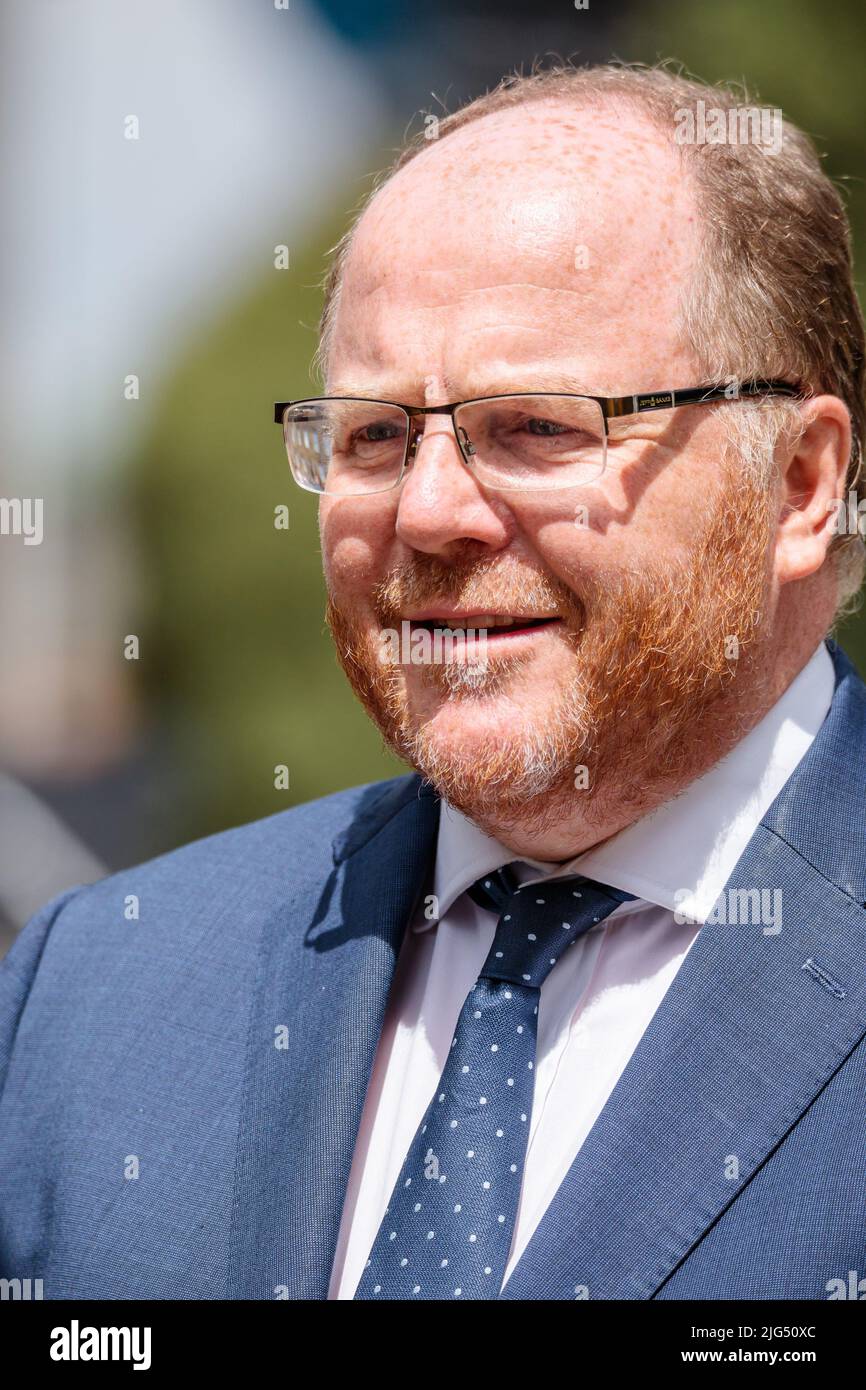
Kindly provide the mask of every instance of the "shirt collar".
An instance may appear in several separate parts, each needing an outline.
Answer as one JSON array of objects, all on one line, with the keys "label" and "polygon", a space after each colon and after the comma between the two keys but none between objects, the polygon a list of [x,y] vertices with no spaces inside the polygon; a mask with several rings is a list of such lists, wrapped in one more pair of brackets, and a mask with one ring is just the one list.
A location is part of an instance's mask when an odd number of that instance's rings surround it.
[{"label": "shirt collar", "polygon": [[[824,641],[765,716],[725,757],[676,796],[598,846],[560,863],[523,859],[517,874],[522,880],[579,873],[636,895],[638,899],[682,914],[684,918],[703,923],[762,818],[812,742],[831,704],[836,672]],[[437,902],[437,919],[416,921],[413,931],[427,931],[477,878],[515,859],[515,854],[443,799],[439,823],[433,889]]]}]

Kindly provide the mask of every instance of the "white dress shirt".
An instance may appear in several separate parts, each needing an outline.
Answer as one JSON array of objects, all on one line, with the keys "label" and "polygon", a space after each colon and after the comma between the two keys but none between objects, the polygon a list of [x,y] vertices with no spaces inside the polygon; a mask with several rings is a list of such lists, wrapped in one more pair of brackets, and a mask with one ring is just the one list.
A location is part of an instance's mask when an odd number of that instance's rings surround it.
[{"label": "white dress shirt", "polygon": [[[505,1278],[506,1282],[597,1118],[761,818],[811,744],[829,708],[836,676],[824,641],[770,711],[722,760],[671,800],[595,847],[560,865],[524,859],[515,865],[521,882],[576,872],[635,894],[565,952],[540,989],[534,1096],[519,1206]],[[514,853],[442,801],[432,890],[438,902],[438,921],[425,918],[423,902],[401,946],[355,1148],[328,1295],[329,1299],[352,1299],[407,1152],[445,1067],[458,1016],[490,950],[497,916],[474,903],[465,890],[482,875],[515,859]],[[678,925],[674,913],[692,920]]]}]

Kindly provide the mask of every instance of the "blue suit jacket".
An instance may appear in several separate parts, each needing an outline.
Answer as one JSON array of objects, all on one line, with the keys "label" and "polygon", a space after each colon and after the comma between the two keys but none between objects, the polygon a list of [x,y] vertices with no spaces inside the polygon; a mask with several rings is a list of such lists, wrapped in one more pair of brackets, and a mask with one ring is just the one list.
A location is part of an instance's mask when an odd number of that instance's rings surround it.
[{"label": "blue suit jacket", "polygon": [[[197,843],[54,900],[27,925],[0,971],[0,1275],[42,1279],[47,1298],[326,1298],[355,1139],[401,938],[433,866],[439,801],[415,774],[346,791]],[[782,889],[782,931],[773,936],[757,925],[705,925],[502,1293],[504,1299],[573,1298],[585,1286],[591,1299],[828,1298],[828,1281],[866,1274],[866,824],[866,688],[843,653],[831,643],[837,681],[831,709],[813,745],[768,811],[728,881],[728,888]]]}]

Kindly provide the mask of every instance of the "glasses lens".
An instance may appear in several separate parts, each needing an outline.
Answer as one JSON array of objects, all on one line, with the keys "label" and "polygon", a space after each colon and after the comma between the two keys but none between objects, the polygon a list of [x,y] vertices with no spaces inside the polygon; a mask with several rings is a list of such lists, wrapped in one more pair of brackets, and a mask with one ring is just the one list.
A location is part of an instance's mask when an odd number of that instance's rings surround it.
[{"label": "glasses lens", "polygon": [[313,401],[288,407],[284,415],[284,435],[289,462],[294,477],[300,486],[314,492],[343,495],[355,495],[386,490],[397,483],[405,452],[409,418],[400,408],[371,400],[341,398]]},{"label": "glasses lens", "polygon": [[498,397],[461,406],[455,414],[455,423],[462,446],[480,480],[498,488],[522,490],[576,486],[593,480],[604,471],[606,452],[604,418],[599,403],[589,398],[547,394]]}]

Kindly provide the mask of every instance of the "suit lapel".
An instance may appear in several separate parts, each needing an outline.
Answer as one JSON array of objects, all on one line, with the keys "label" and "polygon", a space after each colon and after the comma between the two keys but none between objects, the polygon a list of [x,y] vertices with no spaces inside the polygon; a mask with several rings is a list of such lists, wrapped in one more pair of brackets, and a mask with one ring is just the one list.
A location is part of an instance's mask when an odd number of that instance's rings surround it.
[{"label": "suit lapel", "polygon": [[227,1297],[238,1299],[326,1299],[358,1128],[401,940],[431,870],[440,803],[431,789],[412,776],[371,790],[373,805],[361,807],[348,830],[334,840],[332,870],[323,888],[320,868],[266,923],[252,1013],[238,1149]]},{"label": "suit lapel", "polygon": [[756,831],[718,902],[731,906],[730,889],[782,891],[782,928],[778,935],[758,925],[706,922],[503,1291],[502,1299],[564,1298],[585,1287],[591,1299],[651,1299],[789,1130],[866,1031],[866,994],[862,966],[866,935],[866,833],[863,814],[866,759],[866,690],[842,652],[829,643],[838,675],[833,705],[817,737]]}]

